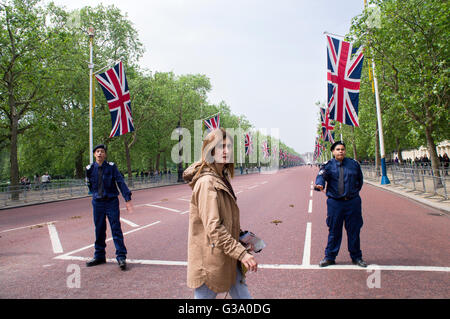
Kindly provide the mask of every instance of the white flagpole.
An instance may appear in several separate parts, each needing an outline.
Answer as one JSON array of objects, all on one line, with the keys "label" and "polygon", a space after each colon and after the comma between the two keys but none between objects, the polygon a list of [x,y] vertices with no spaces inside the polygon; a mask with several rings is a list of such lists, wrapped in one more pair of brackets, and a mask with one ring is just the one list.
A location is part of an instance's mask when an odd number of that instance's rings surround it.
[{"label": "white flagpole", "polygon": [[373,76],[374,86],[376,101],[377,116],[379,133],[380,148],[381,162],[382,174],[381,183],[382,185],[386,184],[390,184],[390,182],[387,176],[386,167],[385,155],[384,140],[382,122],[381,111],[379,97],[378,86],[375,68],[375,63],[373,59],[372,60]]},{"label": "white flagpole", "polygon": [[94,66],[93,61],[93,46],[94,28],[90,26],[88,32],[89,36],[89,40],[90,58],[88,66],[89,68],[89,80],[90,78],[89,87],[89,142],[89,151],[90,159],[89,163],[93,163],[93,151],[92,153],[93,147],[93,121],[92,117],[93,113],[93,91],[92,93],[93,85],[93,70]]},{"label": "white flagpole", "polygon": [[[378,85],[376,74],[375,63],[373,58],[371,58],[372,65],[373,71],[373,76],[375,96],[377,113],[377,117],[379,134],[380,150],[381,162],[382,174],[381,183],[382,185],[386,184],[390,184],[390,181],[387,176],[385,156],[384,140],[382,122],[380,102],[379,96]],[[364,0],[364,5],[367,9],[367,2],[368,1]]]}]

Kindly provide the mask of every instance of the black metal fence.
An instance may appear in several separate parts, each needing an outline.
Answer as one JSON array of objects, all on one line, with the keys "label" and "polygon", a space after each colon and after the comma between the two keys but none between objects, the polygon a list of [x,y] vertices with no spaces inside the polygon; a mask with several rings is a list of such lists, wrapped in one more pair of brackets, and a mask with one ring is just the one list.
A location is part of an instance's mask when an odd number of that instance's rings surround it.
[{"label": "black metal fence", "polygon": [[[52,201],[85,197],[89,195],[88,189],[85,180],[76,179],[70,180],[53,180],[47,183],[32,183],[24,185],[12,186],[0,186],[0,209],[8,208]],[[178,174],[156,174],[158,175],[137,176],[130,179],[125,179],[130,190],[136,190],[162,186],[178,184]],[[258,168],[249,168],[241,170],[236,167],[235,175],[259,173]],[[266,171],[269,169],[264,167],[261,170]]]},{"label": "black metal fence", "polygon": [[[417,165],[413,164],[399,165],[394,164],[392,165],[387,165],[387,175],[391,183],[419,192],[428,194],[431,196],[437,196],[442,197],[443,200],[448,200],[449,187],[450,183],[450,170],[446,167],[442,166],[436,171],[427,165]],[[362,164],[361,166],[365,178],[380,181],[381,179],[381,170],[373,165]]]}]

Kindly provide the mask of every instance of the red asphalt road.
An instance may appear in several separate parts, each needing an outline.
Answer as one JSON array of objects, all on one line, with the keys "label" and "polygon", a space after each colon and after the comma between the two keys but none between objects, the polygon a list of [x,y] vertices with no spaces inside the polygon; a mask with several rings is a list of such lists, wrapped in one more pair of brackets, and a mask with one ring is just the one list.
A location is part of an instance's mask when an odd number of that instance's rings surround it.
[{"label": "red asphalt road", "polygon": [[[258,174],[238,176],[232,180],[241,212],[241,228],[250,230],[264,239],[268,247],[255,256],[261,266],[258,272],[248,274],[247,281],[251,294],[256,298],[450,298],[449,216],[406,198],[366,184],[361,191],[364,224],[361,234],[363,257],[369,265],[379,265],[381,270],[359,268],[352,265],[347,249],[345,230],[336,265],[321,269],[316,266],[323,257],[328,231],[325,223],[326,213],[326,198],[325,193],[311,192],[311,184],[317,173],[316,168],[301,167],[282,170],[274,174]],[[94,230],[90,198],[57,202],[0,211],[0,298],[193,298],[193,290],[186,287],[186,274],[188,213],[191,190],[187,184],[136,191],[133,193],[134,213],[130,214],[124,209],[124,201],[121,197],[121,216],[136,225],[122,224],[128,255],[128,271],[120,271],[115,260],[113,241],[107,241],[107,258],[112,259],[106,264],[86,269],[85,261],[93,256]],[[49,231],[48,222],[54,223],[63,252],[54,252]],[[311,230],[310,244],[309,265],[305,247],[307,223]],[[80,288],[70,288],[75,274],[79,268]],[[312,211],[308,212],[310,199]],[[170,262],[182,262],[174,265]]]}]

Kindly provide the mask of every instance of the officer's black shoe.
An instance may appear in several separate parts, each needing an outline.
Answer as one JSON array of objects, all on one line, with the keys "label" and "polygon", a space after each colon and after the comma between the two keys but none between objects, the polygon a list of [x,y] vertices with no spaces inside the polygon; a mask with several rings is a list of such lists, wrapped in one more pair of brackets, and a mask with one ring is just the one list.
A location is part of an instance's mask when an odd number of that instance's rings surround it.
[{"label": "officer's black shoe", "polygon": [[121,259],[119,260],[118,261],[118,262],[120,269],[124,271],[124,269],[125,271],[127,267],[125,259]]},{"label": "officer's black shoe", "polygon": [[334,265],[335,263],[335,261],[333,260],[329,260],[325,258],[321,261],[320,260],[319,267],[326,267],[330,265]]},{"label": "officer's black shoe", "polygon": [[352,263],[358,266],[365,268],[367,267],[367,263],[361,259],[356,259],[358,260],[352,260]]},{"label": "officer's black shoe", "polygon": [[95,266],[101,264],[106,263],[106,259],[102,258],[104,259],[98,258],[94,258],[86,262],[86,266],[89,267]]}]

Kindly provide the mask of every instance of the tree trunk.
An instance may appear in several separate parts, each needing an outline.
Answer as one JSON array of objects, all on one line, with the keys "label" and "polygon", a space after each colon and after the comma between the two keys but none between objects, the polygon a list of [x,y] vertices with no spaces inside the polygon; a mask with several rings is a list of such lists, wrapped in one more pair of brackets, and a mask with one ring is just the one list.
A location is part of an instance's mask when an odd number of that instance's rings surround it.
[{"label": "tree trunk", "polygon": [[148,171],[150,172],[154,169],[153,166],[153,158],[151,157],[149,157],[148,162]]},{"label": "tree trunk", "polygon": [[[427,148],[430,155],[431,162],[432,166],[432,170],[435,177],[440,177],[439,166],[439,161],[436,149],[436,145],[432,136],[433,129],[431,125],[427,125],[425,128],[426,137],[427,143]],[[442,184],[440,179],[437,179],[437,184],[440,185]]]},{"label": "tree trunk", "polygon": [[402,152],[402,151],[400,147],[400,140],[397,136],[396,139],[396,146],[398,157],[398,163],[401,164],[403,163],[403,160],[401,152]]},{"label": "tree trunk", "polygon": [[10,129],[11,129],[10,142],[10,184],[12,187],[12,200],[19,200],[19,179],[18,156],[18,119],[14,97],[11,92],[9,99],[9,104],[11,112]]},{"label": "tree trunk", "polygon": [[155,170],[158,170],[159,172],[160,158],[161,154],[158,150],[158,152],[156,156]]},{"label": "tree trunk", "polygon": [[83,163],[83,155],[84,151],[83,150],[79,150],[76,156],[75,161],[75,178],[78,179],[84,179],[85,175],[85,173]]}]

